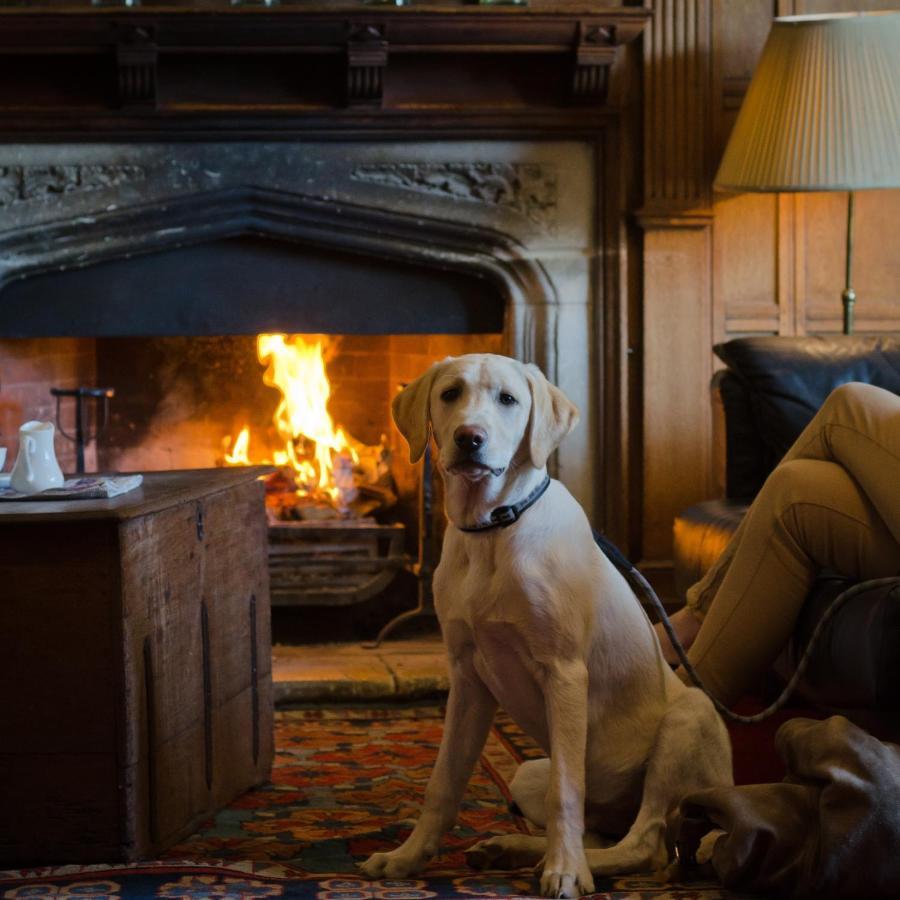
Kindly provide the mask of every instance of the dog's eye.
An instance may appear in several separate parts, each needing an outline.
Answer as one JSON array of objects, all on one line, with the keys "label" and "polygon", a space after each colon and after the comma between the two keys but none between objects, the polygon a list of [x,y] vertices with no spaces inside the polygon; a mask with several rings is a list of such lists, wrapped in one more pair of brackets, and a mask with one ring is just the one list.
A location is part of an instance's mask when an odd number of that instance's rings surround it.
[{"label": "dog's eye", "polygon": [[510,406],[517,404],[517,399],[510,394],[505,392],[501,392],[499,396],[499,400],[502,405]]},{"label": "dog's eye", "polygon": [[445,402],[450,403],[456,400],[460,397],[461,391],[459,388],[455,387],[444,390],[440,395],[441,400]]}]

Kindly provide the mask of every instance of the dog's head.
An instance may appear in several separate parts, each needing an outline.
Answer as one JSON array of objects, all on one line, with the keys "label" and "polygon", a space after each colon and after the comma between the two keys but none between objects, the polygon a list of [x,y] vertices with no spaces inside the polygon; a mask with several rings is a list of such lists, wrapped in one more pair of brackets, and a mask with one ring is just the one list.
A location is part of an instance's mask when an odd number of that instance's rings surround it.
[{"label": "dog's head", "polygon": [[393,403],[393,419],[409,444],[411,461],[416,462],[424,453],[430,426],[439,450],[439,462],[444,472],[474,481],[502,475],[514,461],[518,464],[529,463],[536,468],[543,468],[550,454],[577,423],[578,411],[559,389],[551,385],[536,366],[493,354],[471,354],[438,362],[398,394]]}]

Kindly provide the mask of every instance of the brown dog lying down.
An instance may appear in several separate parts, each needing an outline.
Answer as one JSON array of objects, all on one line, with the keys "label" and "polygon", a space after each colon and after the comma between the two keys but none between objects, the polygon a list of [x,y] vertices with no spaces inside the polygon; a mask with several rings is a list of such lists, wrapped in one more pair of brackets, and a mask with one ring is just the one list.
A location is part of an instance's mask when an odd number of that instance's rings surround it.
[{"label": "brown dog lying down", "polygon": [[703,857],[710,857],[714,869],[725,887],[795,896],[876,898],[900,897],[900,746],[882,743],[840,715],[822,721],[793,718],[779,727],[775,744],[788,770],[783,783],[710,788],[689,796],[683,804],[684,813],[694,818],[704,818],[718,827],[703,842]]}]

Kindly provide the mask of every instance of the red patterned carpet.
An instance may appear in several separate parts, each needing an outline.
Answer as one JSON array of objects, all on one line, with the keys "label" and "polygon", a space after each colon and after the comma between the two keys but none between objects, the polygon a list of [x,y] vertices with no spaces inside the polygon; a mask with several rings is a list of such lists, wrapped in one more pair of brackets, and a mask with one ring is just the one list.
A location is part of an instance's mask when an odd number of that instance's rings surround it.
[{"label": "red patterned carpet", "polygon": [[[541,754],[510,721],[500,716],[466,794],[458,826],[444,842],[443,849],[420,877],[401,881],[369,882],[355,875],[355,864],[374,851],[395,847],[408,834],[408,825],[397,823],[415,816],[440,740],[442,710],[431,706],[414,708],[295,710],[276,713],[276,758],[272,783],[245,794],[197,833],[154,862],[127,866],[63,866],[0,872],[0,896],[7,898],[61,897],[98,900],[102,897],[233,898],[279,897],[324,900],[416,900],[420,898],[533,896],[538,884],[529,871],[476,873],[465,865],[463,850],[484,836],[528,830],[527,824],[509,813],[507,785],[520,760]],[[598,897],[712,899],[736,896],[710,884],[672,885],[655,876],[629,877],[597,883]]]}]

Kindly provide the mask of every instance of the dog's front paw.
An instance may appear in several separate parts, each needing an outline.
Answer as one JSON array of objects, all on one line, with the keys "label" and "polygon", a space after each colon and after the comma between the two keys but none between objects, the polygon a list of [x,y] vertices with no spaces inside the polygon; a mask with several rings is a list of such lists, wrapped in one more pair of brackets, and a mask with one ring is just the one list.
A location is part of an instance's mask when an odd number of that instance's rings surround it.
[{"label": "dog's front paw", "polygon": [[375,853],[366,861],[357,866],[362,875],[370,879],[389,878],[405,878],[420,871],[427,860],[418,854],[412,854],[401,847],[392,851]]},{"label": "dog's front paw", "polygon": [[574,854],[559,853],[551,860],[546,856],[536,869],[541,875],[540,892],[543,897],[554,898],[576,898],[594,892],[594,881],[582,849]]}]

